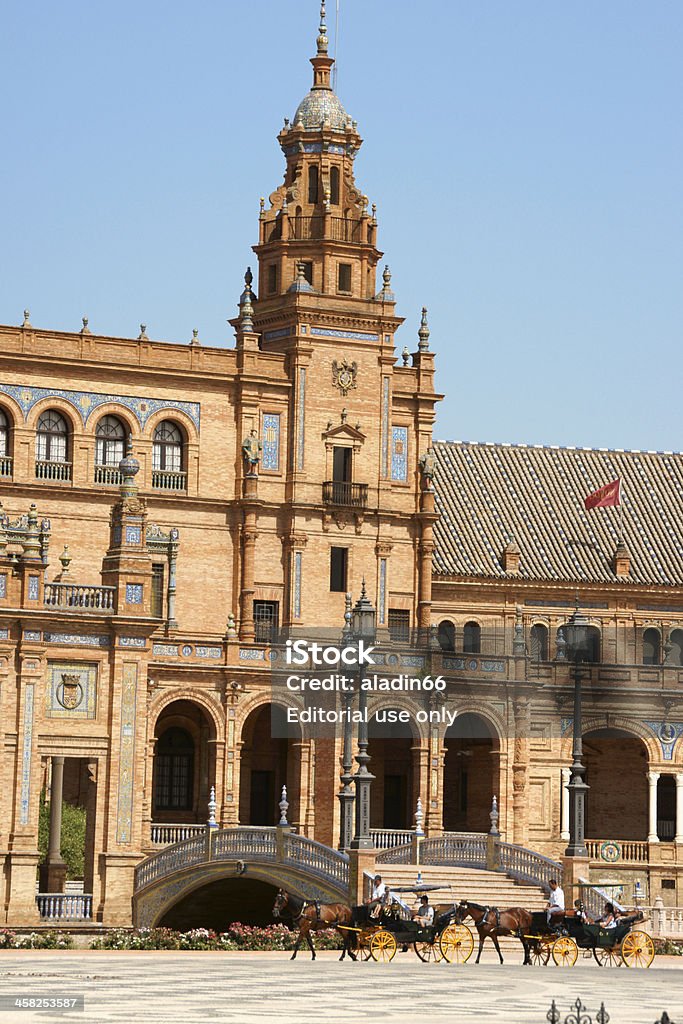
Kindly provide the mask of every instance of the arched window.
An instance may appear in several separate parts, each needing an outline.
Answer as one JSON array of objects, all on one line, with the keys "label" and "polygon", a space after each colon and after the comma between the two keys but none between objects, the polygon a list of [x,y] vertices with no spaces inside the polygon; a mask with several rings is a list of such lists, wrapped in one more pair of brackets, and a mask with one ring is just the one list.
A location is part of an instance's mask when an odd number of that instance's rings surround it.
[{"label": "arched window", "polygon": [[155,810],[192,810],[193,802],[194,764],[194,745],[190,734],[184,729],[177,727],[171,727],[164,732],[158,741],[155,761],[156,771],[155,796]]},{"label": "arched window", "polygon": [[660,661],[660,634],[658,629],[654,628],[649,628],[644,630],[643,635],[643,653],[642,660],[644,665],[657,665]]},{"label": "arched window", "polygon": [[340,174],[338,166],[332,166],[330,170],[330,201],[331,205],[339,205],[340,197]]},{"label": "arched window", "polygon": [[96,465],[101,466],[117,466],[124,456],[125,429],[122,422],[116,416],[106,415],[99,421],[96,431]]},{"label": "arched window", "polygon": [[182,471],[182,435],[179,428],[172,421],[164,420],[156,427],[153,437],[153,469],[162,471],[177,472]]},{"label": "arched window", "polygon": [[448,652],[455,652],[455,628],[452,622],[445,620],[439,623],[437,635],[439,644],[443,651]]},{"label": "arched window", "polygon": [[318,184],[319,178],[318,167],[314,165],[310,165],[308,173],[308,203],[314,205],[318,204]]},{"label": "arched window", "polygon": [[66,420],[56,411],[50,410],[40,415],[37,426],[37,443],[36,456],[38,462],[63,463],[67,461],[68,439],[68,430]]},{"label": "arched window", "polygon": [[671,647],[667,653],[666,662],[668,665],[683,666],[683,629],[674,629],[670,635],[670,643]]},{"label": "arched window", "polygon": [[478,654],[481,650],[481,629],[478,623],[474,622],[467,622],[464,627],[463,648],[464,653]]},{"label": "arched window", "polygon": [[6,477],[11,476],[12,468],[12,463],[9,457],[9,420],[4,411],[0,408],[0,477]]},{"label": "arched window", "polygon": [[530,634],[530,639],[531,657],[533,661],[544,662],[548,660],[548,630],[546,626],[542,624],[535,624],[531,627]]}]

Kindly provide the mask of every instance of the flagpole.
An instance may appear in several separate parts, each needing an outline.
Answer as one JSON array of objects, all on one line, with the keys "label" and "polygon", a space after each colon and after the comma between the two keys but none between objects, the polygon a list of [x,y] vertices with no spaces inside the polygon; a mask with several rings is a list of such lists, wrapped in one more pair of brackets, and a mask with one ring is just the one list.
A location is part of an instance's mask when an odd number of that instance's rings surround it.
[{"label": "flagpole", "polygon": [[622,544],[624,542],[623,519],[623,485],[620,480],[619,491],[619,540]]}]

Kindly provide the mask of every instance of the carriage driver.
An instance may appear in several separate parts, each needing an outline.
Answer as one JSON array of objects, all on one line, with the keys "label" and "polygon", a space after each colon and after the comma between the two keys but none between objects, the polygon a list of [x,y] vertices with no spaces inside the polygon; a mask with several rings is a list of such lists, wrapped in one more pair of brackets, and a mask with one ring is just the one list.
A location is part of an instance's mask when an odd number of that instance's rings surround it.
[{"label": "carriage driver", "polygon": [[381,907],[386,895],[386,887],[378,873],[373,880],[373,888],[371,896],[365,902],[368,908],[369,917],[376,918],[379,916]]},{"label": "carriage driver", "polygon": [[559,919],[563,917],[565,913],[565,903],[564,892],[555,879],[549,880],[550,895],[546,907],[546,916],[549,927],[556,927],[561,923]]}]

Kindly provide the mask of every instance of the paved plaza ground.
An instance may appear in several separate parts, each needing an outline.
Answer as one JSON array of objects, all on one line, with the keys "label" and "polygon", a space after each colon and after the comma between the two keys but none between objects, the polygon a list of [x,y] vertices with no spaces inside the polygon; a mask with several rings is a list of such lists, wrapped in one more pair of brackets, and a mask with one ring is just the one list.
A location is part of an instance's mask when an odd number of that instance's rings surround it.
[{"label": "paved plaza ground", "polygon": [[[665,1009],[676,1024],[683,1024],[683,959],[659,957],[649,970],[603,968],[581,959],[574,968],[538,967],[525,969],[516,962],[499,966],[489,954],[478,967],[473,963],[462,966],[421,963],[410,951],[388,964],[338,962],[336,953],[322,953],[314,964],[306,957],[290,963],[288,953],[1,951],[0,996],[2,1000],[1,1023],[58,1020],[78,1024],[200,1022],[211,1020],[255,1024],[319,1021],[328,1024],[439,1022],[499,1021],[508,1024],[545,1024],[551,1000],[555,999],[564,1019],[579,996],[594,1022],[602,1000],[613,1024],[654,1024]],[[55,996],[84,994],[85,1011],[62,1014],[8,1010],[6,996]]]}]

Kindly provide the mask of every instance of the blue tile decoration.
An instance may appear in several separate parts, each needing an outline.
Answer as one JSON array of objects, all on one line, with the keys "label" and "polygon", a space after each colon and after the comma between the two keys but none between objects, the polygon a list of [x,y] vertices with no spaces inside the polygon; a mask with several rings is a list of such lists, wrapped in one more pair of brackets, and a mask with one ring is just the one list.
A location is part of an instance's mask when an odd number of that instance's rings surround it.
[{"label": "blue tile decoration", "polygon": [[5,598],[7,595],[7,574],[0,574],[0,598]]},{"label": "blue tile decoration", "polygon": [[561,734],[564,735],[571,729],[573,729],[573,717],[563,717],[560,724]]},{"label": "blue tile decoration", "polygon": [[135,583],[126,583],[125,594],[126,604],[141,604],[143,599],[143,585]]},{"label": "blue tile decoration", "polygon": [[169,402],[165,400],[130,396],[65,390],[53,388],[42,388],[0,383],[0,392],[14,399],[21,408],[25,418],[36,403],[46,398],[60,398],[72,404],[85,426],[95,411],[103,405],[111,403],[119,404],[133,413],[143,429],[150,416],[161,410],[177,410],[186,414],[199,430],[200,424],[200,404],[186,401]]},{"label": "blue tile decoration", "polygon": [[74,718],[91,719],[96,718],[97,676],[97,665],[92,663],[50,662],[48,666],[48,676],[46,694],[46,717],[54,719]]},{"label": "blue tile decoration", "polygon": [[329,328],[311,327],[311,335],[329,337],[333,337],[365,341],[379,341],[379,335],[370,333],[347,331]]},{"label": "blue tile decoration", "polygon": [[34,700],[34,684],[30,683],[25,686],[24,704],[23,731],[21,791],[20,814],[20,823],[28,826],[29,818],[30,792],[32,757],[33,716]]},{"label": "blue tile decoration", "polygon": [[264,341],[269,341],[276,340],[280,338],[291,336],[293,330],[291,326],[283,328],[264,333],[263,337]]},{"label": "blue tile decoration", "polygon": [[119,646],[129,648],[145,648],[146,644],[146,639],[142,637],[119,636],[118,641]]},{"label": "blue tile decoration", "polygon": [[158,643],[154,643],[152,651],[153,655],[158,655],[168,657],[178,657],[179,650],[178,645]]},{"label": "blue tile decoration", "polygon": [[120,754],[118,789],[117,832],[117,842],[121,844],[131,844],[132,818],[134,783],[134,750],[135,738],[134,734],[137,687],[137,664],[126,661],[123,667],[121,702],[121,721],[119,750]]},{"label": "blue tile decoration", "polygon": [[301,618],[301,595],[302,573],[302,551],[294,551],[294,602],[293,617],[297,619]]},{"label": "blue tile decoration", "polygon": [[189,657],[192,655],[193,649],[191,645],[186,644],[181,647],[181,655],[184,657]]},{"label": "blue tile decoration", "polygon": [[659,741],[662,752],[662,759],[666,761],[673,761],[673,752],[679,738],[683,733],[683,723],[679,723],[659,721],[646,721],[646,725],[650,727],[657,737]]},{"label": "blue tile decoration", "polygon": [[33,630],[23,630],[23,640],[29,642],[41,642],[41,632]]},{"label": "blue tile decoration", "polygon": [[387,558],[381,558],[379,569],[379,593],[378,624],[381,626],[385,625],[386,619],[386,593],[387,571]]},{"label": "blue tile decoration", "polygon": [[264,651],[261,649],[239,649],[239,656],[240,660],[265,660]]},{"label": "blue tile decoration", "polygon": [[501,673],[505,671],[505,662],[500,661],[481,660],[481,669],[485,672],[492,672]]},{"label": "blue tile decoration", "polygon": [[141,540],[141,528],[137,526],[126,525],[126,544],[139,545]]},{"label": "blue tile decoration", "polygon": [[388,377],[383,377],[382,396],[381,422],[382,438],[382,477],[386,479],[389,475],[388,452],[389,444],[388,440],[389,432],[389,394],[390,382]]},{"label": "blue tile decoration", "polygon": [[1,629],[0,630],[0,640],[8,640],[9,638],[9,629],[7,628],[3,628]]},{"label": "blue tile decoration", "polygon": [[304,470],[305,421],[305,403],[306,381],[306,369],[302,367],[299,372],[298,411],[298,433],[297,456],[297,470]]},{"label": "blue tile decoration", "polygon": [[262,470],[278,471],[280,467],[280,414],[264,413],[262,419],[262,442],[263,446],[261,462]]},{"label": "blue tile decoration", "polygon": [[44,632],[44,642],[49,643],[100,648],[106,648],[110,647],[110,637],[106,635],[93,635],[71,634],[51,632]]},{"label": "blue tile decoration", "polygon": [[417,669],[424,668],[425,664],[425,659],[423,656],[403,655],[401,660],[403,665],[406,667],[419,668]]},{"label": "blue tile decoration", "polygon": [[407,481],[407,457],[408,435],[408,428],[400,426],[392,426],[391,455],[391,479],[396,481],[403,482]]},{"label": "blue tile decoration", "polygon": [[40,587],[39,586],[39,577],[35,575],[30,575],[28,582],[28,600],[38,600]]},{"label": "blue tile decoration", "polygon": [[213,660],[221,659],[223,652],[221,647],[205,646],[195,646],[195,655],[199,658],[215,659]]}]

